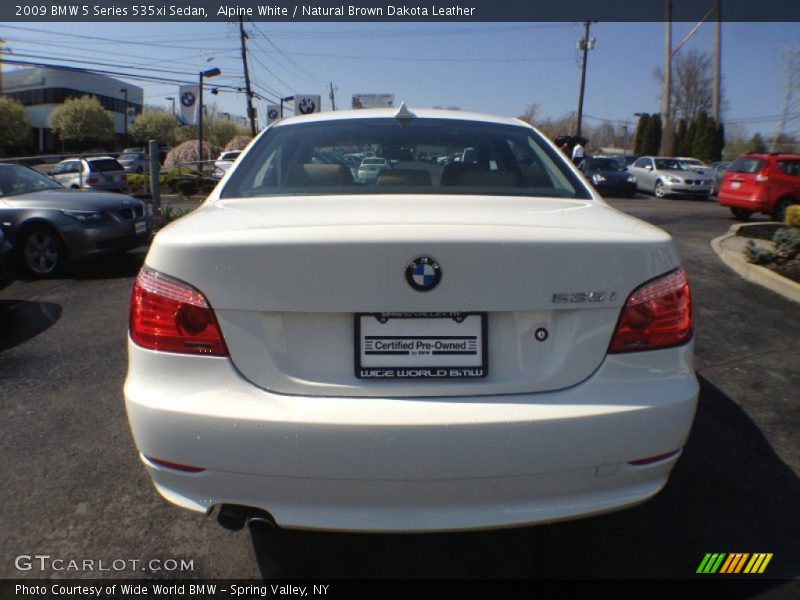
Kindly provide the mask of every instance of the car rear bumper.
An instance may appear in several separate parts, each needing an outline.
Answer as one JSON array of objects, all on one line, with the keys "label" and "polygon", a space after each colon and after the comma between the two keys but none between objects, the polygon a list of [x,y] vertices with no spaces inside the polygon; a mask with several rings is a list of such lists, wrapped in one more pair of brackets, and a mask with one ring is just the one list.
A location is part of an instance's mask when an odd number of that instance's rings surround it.
[{"label": "car rear bumper", "polygon": [[770,214],[772,210],[770,203],[756,196],[733,196],[725,192],[720,191],[717,197],[717,201],[721,206],[735,208],[739,208],[753,212],[758,212]]},{"label": "car rear bumper", "polygon": [[[430,398],[342,398],[277,395],[255,387],[240,376],[228,359],[186,356],[148,351],[129,342],[129,371],[125,386],[126,408],[137,447],[158,490],[168,501],[201,512],[225,503],[267,510],[281,527],[335,530],[392,531],[451,530],[508,526],[558,520],[606,512],[642,502],[662,489],[678,454],[646,466],[634,466],[628,462],[676,451],[683,447],[694,417],[698,390],[691,363],[691,345],[673,349],[607,357],[600,369],[583,383],[558,392],[497,396]],[[201,472],[189,473],[157,465],[146,457],[202,468]]]}]

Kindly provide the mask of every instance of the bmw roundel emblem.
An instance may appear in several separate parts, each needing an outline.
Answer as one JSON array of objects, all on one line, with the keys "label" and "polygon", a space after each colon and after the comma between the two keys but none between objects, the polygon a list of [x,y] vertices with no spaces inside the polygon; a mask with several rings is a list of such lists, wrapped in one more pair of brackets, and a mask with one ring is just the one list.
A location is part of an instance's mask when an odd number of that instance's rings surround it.
[{"label": "bmw roundel emblem", "polygon": [[431,257],[423,256],[412,260],[406,265],[405,276],[407,281],[412,288],[419,291],[429,291],[436,287],[441,280],[442,274],[440,265]]},{"label": "bmw roundel emblem", "polygon": [[194,93],[191,91],[185,91],[181,96],[181,104],[187,108],[193,106],[195,103],[196,98]]}]

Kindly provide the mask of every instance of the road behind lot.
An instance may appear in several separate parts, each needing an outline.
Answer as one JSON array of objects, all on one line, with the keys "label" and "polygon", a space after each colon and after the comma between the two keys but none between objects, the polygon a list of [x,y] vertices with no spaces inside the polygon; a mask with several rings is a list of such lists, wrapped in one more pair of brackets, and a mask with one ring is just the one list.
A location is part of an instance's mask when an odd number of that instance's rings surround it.
[{"label": "road behind lot", "polygon": [[82,266],[60,280],[16,283],[0,294],[3,322],[0,331],[0,502],[0,577],[37,577],[38,571],[17,572],[13,558],[21,554],[45,554],[68,559],[193,559],[194,572],[62,573],[71,576],[304,577],[692,577],[705,552],[774,552],[768,575],[790,577],[800,573],[800,443],[800,324],[796,305],[738,278],[717,259],[708,243],[732,224],[727,212],[710,202],[640,198],[609,202],[672,233],[692,281],[697,327],[697,368],[701,383],[700,405],[691,438],[667,488],[653,500],[637,508],[605,516],[559,524],[480,533],[393,536],[261,531],[228,533],[204,517],[174,508],[158,497],[137,458],[124,413],[121,390],[125,374],[126,312],[133,278],[145,254],[133,251],[121,262],[102,261]]}]

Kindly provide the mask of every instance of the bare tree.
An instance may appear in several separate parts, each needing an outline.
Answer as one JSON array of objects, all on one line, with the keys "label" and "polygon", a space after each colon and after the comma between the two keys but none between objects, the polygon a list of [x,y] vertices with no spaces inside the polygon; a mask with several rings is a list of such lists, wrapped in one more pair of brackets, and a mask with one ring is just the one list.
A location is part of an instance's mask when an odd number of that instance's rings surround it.
[{"label": "bare tree", "polygon": [[[682,118],[689,122],[701,112],[711,113],[713,94],[713,59],[711,54],[692,49],[677,55],[673,61],[671,111],[672,121],[676,122]],[[664,81],[664,71],[660,68],[656,68],[653,73],[654,78],[660,82]]]},{"label": "bare tree", "polygon": [[525,110],[518,118],[530,124],[534,124],[537,122],[541,107],[539,103],[532,103],[527,106]]}]

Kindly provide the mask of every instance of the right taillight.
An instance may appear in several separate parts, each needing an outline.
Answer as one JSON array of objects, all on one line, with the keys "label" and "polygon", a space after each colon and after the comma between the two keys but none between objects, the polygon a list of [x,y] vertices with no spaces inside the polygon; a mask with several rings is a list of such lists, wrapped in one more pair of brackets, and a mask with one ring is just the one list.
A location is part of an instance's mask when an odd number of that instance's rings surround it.
[{"label": "right taillight", "polygon": [[140,272],[135,283],[131,299],[129,329],[132,341],[147,349],[169,352],[218,356],[228,356],[228,351],[215,317],[214,313],[205,297],[200,291],[185,283],[175,280],[145,266]]},{"label": "right taillight", "polygon": [[621,314],[608,351],[610,353],[615,353],[648,350],[682,345],[691,339],[693,331],[693,322],[690,289],[687,274],[682,267],[677,270],[646,283],[634,290],[628,298]]}]

